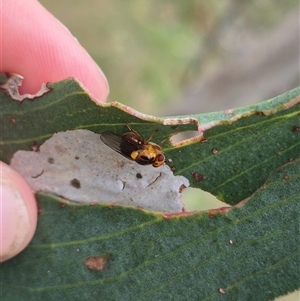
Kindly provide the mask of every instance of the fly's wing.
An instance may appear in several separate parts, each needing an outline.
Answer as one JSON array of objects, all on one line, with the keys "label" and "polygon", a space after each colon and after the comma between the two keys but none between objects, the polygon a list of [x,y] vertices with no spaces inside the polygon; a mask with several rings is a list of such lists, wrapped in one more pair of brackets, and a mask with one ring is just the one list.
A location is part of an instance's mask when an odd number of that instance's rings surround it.
[{"label": "fly's wing", "polygon": [[121,150],[121,145],[124,144],[122,135],[121,137],[113,133],[106,131],[107,132],[103,132],[100,136],[101,141],[112,149],[126,157],[130,159],[132,158],[130,156],[131,152],[129,154],[124,152],[124,150]]}]

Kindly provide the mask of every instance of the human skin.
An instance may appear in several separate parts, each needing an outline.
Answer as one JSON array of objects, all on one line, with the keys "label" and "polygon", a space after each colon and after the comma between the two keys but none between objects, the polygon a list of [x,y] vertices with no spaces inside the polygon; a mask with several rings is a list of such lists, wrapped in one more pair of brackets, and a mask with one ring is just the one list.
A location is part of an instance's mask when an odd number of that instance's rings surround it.
[{"label": "human skin", "polygon": [[[48,82],[55,82],[70,77],[75,77],[82,83],[96,101],[105,102],[109,92],[108,83],[103,73],[86,51],[63,25],[42,6],[35,0],[0,0],[0,72],[5,72],[18,74],[24,77],[23,83],[19,90],[20,94],[36,94],[40,89],[42,84]],[[36,228],[37,216],[37,207],[34,195],[27,183],[18,173],[10,168],[7,164],[0,162],[0,262],[10,259],[25,248],[33,237]]]}]

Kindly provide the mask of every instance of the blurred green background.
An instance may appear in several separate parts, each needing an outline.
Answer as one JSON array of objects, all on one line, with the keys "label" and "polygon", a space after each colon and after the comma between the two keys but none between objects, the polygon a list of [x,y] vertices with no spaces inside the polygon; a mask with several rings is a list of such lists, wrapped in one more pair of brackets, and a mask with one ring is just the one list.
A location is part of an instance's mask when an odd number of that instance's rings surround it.
[{"label": "blurred green background", "polygon": [[[92,0],[81,1],[75,0],[39,0],[43,5],[70,30],[101,68],[107,77],[110,87],[110,95],[108,101],[118,101],[146,114],[161,116],[197,113],[227,109],[252,103],[273,97],[299,85],[299,0],[276,1],[270,0],[247,1],[243,0],[220,1],[172,0],[161,1],[157,0],[112,0],[108,1]],[[208,194],[200,194],[192,189],[187,189],[184,197],[188,210],[216,208],[222,205]],[[299,291],[279,300],[291,301],[299,300]]]},{"label": "blurred green background", "polygon": [[[228,68],[226,62],[235,60],[245,57],[259,48],[286,19],[295,11],[299,16],[299,4],[297,0],[274,1],[270,0],[244,1],[239,0],[227,1],[212,0],[208,1],[174,0],[164,1],[134,0],[122,1],[118,0],[102,1],[98,0],[76,1],[41,0],[40,2],[65,25],[85,48],[106,74],[110,85],[110,92],[109,101],[118,101],[145,113],[164,116],[176,111],[180,115],[182,111],[176,110],[174,100],[178,100],[180,93],[195,84],[201,83],[215,75],[218,71],[231,68],[234,63]],[[223,100],[209,97],[210,101],[204,106],[195,111],[191,108],[190,113],[197,113],[210,110],[209,103],[213,102],[217,104],[215,109],[221,109],[218,103]],[[208,95],[198,95],[197,102],[206,103]],[[280,90],[274,87],[269,96],[280,94]],[[222,80],[214,84],[214,90],[222,86]],[[264,94],[262,98],[258,97],[250,102],[264,100]],[[274,51],[269,47],[266,58]],[[261,69],[257,68],[254,73],[259,74]],[[282,92],[285,92],[288,87],[283,87]],[[225,101],[224,108],[228,108]],[[257,56],[254,61],[260,60]],[[227,86],[229,90],[233,87]]]}]

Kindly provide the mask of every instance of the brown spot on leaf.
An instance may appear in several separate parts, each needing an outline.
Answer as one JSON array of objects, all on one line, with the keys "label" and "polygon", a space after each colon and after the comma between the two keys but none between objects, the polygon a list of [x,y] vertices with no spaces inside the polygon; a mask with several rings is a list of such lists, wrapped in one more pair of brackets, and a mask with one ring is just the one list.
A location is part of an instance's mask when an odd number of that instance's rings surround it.
[{"label": "brown spot on leaf", "polygon": [[257,111],[256,114],[257,115],[262,116],[266,116],[266,114],[265,113],[261,111]]},{"label": "brown spot on leaf", "polygon": [[293,133],[297,133],[299,130],[299,126],[294,126],[296,125],[292,126],[292,131]]},{"label": "brown spot on leaf", "polygon": [[196,172],[193,172],[191,173],[197,182],[202,181],[206,179],[205,175],[202,175]]},{"label": "brown spot on leaf", "polygon": [[49,157],[47,161],[48,161],[49,164],[53,164],[54,162],[54,158]]},{"label": "brown spot on leaf", "polygon": [[106,267],[108,259],[111,257],[111,254],[105,254],[107,255],[99,256],[92,256],[85,259],[85,265],[86,265],[88,269],[97,271],[101,271],[102,270]]},{"label": "brown spot on leaf", "polygon": [[77,179],[75,178],[70,181],[71,186],[73,186],[75,188],[80,189],[81,187],[80,181]]},{"label": "brown spot on leaf", "polygon": [[215,147],[214,149],[213,147],[212,152],[214,154],[218,153],[218,151]]},{"label": "brown spot on leaf", "polygon": [[14,124],[16,123],[16,120],[14,118],[10,118],[10,122]]},{"label": "brown spot on leaf", "polygon": [[33,141],[33,144],[32,142],[31,147],[32,151],[37,152],[41,151],[40,150],[40,146],[35,142],[37,141]]},{"label": "brown spot on leaf", "polygon": [[216,215],[220,213],[226,213],[232,208],[230,207],[219,207],[221,208],[213,209],[212,209],[208,211],[209,217],[214,218],[215,216]]}]

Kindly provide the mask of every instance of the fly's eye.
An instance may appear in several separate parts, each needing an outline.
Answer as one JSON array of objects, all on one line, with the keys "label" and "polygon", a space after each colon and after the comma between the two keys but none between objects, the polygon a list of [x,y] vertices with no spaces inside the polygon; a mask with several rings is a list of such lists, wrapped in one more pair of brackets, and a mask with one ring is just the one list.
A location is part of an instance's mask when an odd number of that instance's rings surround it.
[{"label": "fly's eye", "polygon": [[157,155],[153,164],[151,164],[155,167],[158,167],[164,164],[165,160],[165,156],[162,154],[158,154],[160,155]]},{"label": "fly's eye", "polygon": [[156,158],[156,162],[157,161],[161,162],[165,160],[165,158],[163,154],[159,154]]}]

